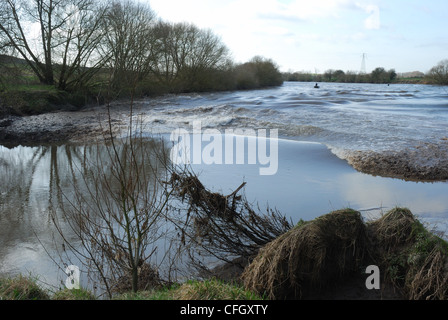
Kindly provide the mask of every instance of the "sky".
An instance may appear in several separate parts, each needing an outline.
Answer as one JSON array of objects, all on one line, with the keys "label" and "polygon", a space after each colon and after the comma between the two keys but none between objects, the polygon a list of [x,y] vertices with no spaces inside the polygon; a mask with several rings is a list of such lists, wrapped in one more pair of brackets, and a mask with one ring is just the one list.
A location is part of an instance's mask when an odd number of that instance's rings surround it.
[{"label": "sky", "polygon": [[301,71],[322,73],[330,69],[359,72],[362,66],[363,54],[366,54],[366,71],[370,72],[377,67],[395,69],[398,73],[416,71],[427,72],[440,61],[448,58],[448,0],[442,0],[139,0],[148,3],[161,19],[172,22],[190,22],[202,28],[210,29],[219,36],[229,49],[235,62],[245,62],[258,55],[274,60],[282,71]]}]

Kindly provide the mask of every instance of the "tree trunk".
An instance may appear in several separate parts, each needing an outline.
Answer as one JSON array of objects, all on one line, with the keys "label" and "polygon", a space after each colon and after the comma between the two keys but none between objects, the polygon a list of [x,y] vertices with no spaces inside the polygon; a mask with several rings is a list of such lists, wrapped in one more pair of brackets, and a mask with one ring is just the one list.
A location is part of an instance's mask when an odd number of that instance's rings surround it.
[{"label": "tree trunk", "polygon": [[47,65],[45,70],[44,77],[44,84],[50,85],[54,85],[55,84],[54,77],[53,68],[52,70],[51,62],[49,66]]},{"label": "tree trunk", "polygon": [[132,290],[135,294],[138,290],[138,268],[135,266],[132,271]]}]

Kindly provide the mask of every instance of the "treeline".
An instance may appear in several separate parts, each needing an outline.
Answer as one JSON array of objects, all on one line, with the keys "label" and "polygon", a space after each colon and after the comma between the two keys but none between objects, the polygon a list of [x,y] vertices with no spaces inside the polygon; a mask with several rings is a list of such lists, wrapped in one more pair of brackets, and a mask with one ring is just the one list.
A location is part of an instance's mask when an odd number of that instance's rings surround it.
[{"label": "treeline", "polygon": [[283,77],[284,81],[309,82],[328,82],[351,83],[396,83],[398,82],[413,83],[448,85],[448,59],[441,61],[426,74],[418,72],[414,72],[415,76],[408,78],[399,77],[395,70],[395,69],[386,70],[381,67],[375,68],[370,74],[350,71],[345,72],[341,70],[327,70],[324,74],[320,74],[308,72],[289,72],[283,73]]},{"label": "treeline", "polygon": [[435,66],[430,70],[427,76],[429,78],[436,84],[443,85],[448,85],[448,59],[446,59],[441,61]]},{"label": "treeline", "polygon": [[391,83],[397,78],[397,74],[394,69],[386,71],[383,67],[378,67],[369,74],[365,73],[359,73],[351,71],[344,72],[343,70],[328,70],[323,74],[314,74],[306,72],[293,72],[284,73],[283,77],[285,81],[315,82],[330,82],[353,83]]},{"label": "treeline", "polygon": [[219,37],[210,30],[202,29],[190,23],[169,23],[156,16],[149,5],[131,0],[100,1],[94,0],[36,0],[32,2],[25,0],[9,0],[0,2],[0,48],[2,54],[20,59],[0,59],[1,77],[2,83],[7,84],[13,79],[27,84],[36,83],[53,86],[59,90],[71,92],[90,91],[101,91],[127,95],[132,91],[147,95],[182,92],[245,89],[281,85],[283,79],[278,67],[272,60],[260,57],[256,57],[243,65],[233,62],[229,50]]}]

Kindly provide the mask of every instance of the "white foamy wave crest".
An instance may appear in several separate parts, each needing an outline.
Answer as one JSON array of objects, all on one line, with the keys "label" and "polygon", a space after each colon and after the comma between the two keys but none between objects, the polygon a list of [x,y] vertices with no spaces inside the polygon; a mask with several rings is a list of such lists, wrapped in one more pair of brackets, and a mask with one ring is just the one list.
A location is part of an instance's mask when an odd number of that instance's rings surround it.
[{"label": "white foamy wave crest", "polygon": [[422,142],[436,142],[447,136],[446,131],[448,120],[446,109],[446,93],[440,87],[407,85],[335,84],[323,83],[319,90],[314,89],[314,84],[306,83],[286,83],[282,87],[270,89],[239,92],[226,92],[214,94],[171,96],[143,101],[141,114],[150,130],[166,133],[178,128],[189,128],[194,121],[200,120],[205,128],[230,129],[279,129],[279,135],[292,140],[300,140],[322,143],[331,147],[340,158],[347,158],[351,151],[366,151],[384,152],[391,150],[407,150]]}]

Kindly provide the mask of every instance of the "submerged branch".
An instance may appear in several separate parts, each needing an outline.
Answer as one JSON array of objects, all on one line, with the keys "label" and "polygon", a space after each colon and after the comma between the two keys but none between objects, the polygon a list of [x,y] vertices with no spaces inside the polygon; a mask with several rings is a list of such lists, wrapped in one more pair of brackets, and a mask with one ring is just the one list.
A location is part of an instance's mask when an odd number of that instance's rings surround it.
[{"label": "submerged branch", "polygon": [[241,184],[237,189],[227,196],[207,190],[194,174],[185,171],[180,174],[174,172],[169,183],[174,191],[174,195],[180,198],[183,203],[187,203],[187,212],[182,233],[182,238],[188,238],[193,246],[198,246],[208,253],[223,261],[228,262],[230,257],[240,257],[251,259],[257,254],[259,249],[292,228],[292,223],[278,212],[268,209],[268,214],[259,214],[254,211],[244,196],[238,194],[245,187],[246,183]]}]

